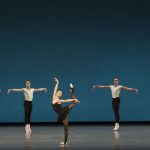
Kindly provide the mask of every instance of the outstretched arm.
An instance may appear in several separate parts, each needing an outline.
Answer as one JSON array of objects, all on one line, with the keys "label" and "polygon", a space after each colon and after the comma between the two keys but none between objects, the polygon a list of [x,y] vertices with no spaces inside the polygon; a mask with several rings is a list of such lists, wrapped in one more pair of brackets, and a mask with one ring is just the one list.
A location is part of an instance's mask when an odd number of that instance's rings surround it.
[{"label": "outstretched arm", "polygon": [[23,92],[23,89],[8,89],[8,94],[10,94],[12,92]]},{"label": "outstretched arm", "polygon": [[47,90],[46,88],[40,88],[38,89],[34,89],[34,92],[40,92],[44,91],[46,94]]},{"label": "outstretched arm", "polygon": [[62,103],[64,103],[71,102],[80,103],[80,101],[76,99],[69,99],[65,100],[58,100]]},{"label": "outstretched arm", "polygon": [[55,77],[54,79],[56,83],[53,94],[53,98],[54,98],[56,93],[57,93],[58,87],[59,82],[57,78]]},{"label": "outstretched arm", "polygon": [[110,86],[97,85],[95,85],[94,84],[93,89],[98,88],[110,88]]},{"label": "outstretched arm", "polygon": [[138,89],[125,87],[126,86],[122,86],[121,89],[131,91],[136,91],[134,92],[138,93]]}]

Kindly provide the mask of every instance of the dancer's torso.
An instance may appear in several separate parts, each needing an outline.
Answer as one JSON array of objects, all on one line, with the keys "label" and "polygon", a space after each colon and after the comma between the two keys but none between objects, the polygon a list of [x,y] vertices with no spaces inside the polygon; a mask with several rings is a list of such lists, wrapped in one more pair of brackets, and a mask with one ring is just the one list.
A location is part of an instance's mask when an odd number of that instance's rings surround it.
[{"label": "dancer's torso", "polygon": [[122,86],[120,85],[116,86],[112,85],[110,85],[111,92],[112,94],[112,98],[116,98],[119,97],[121,90]]},{"label": "dancer's torso", "polygon": [[61,109],[61,104],[58,104],[57,102],[54,104],[52,103],[53,110],[57,113],[59,113]]},{"label": "dancer's torso", "polygon": [[34,88],[29,89],[25,88],[23,88],[23,91],[25,98],[26,101],[32,101],[33,100],[33,96]]}]

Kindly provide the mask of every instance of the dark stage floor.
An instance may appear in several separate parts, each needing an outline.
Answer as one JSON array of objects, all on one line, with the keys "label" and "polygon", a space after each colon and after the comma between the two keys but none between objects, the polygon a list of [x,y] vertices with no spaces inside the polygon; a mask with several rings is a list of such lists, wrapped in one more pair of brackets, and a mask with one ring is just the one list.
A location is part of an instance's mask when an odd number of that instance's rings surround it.
[{"label": "dark stage floor", "polygon": [[56,125],[44,126],[34,126],[36,125],[32,126],[32,133],[31,135],[27,134],[25,134],[23,126],[1,126],[0,129],[0,150],[10,149],[31,150],[45,150],[45,149],[49,150],[53,150],[57,149],[62,150],[77,150],[81,149],[86,150],[90,149],[91,150],[97,149],[98,150],[124,150],[129,149],[138,150],[136,149],[145,150],[150,150],[150,126],[148,125],[122,125],[119,132],[114,132],[112,130],[113,126],[111,125],[73,125],[69,127],[69,135],[68,146],[66,147],[60,147],[59,144],[63,139],[63,128],[61,125],[55,126]]}]

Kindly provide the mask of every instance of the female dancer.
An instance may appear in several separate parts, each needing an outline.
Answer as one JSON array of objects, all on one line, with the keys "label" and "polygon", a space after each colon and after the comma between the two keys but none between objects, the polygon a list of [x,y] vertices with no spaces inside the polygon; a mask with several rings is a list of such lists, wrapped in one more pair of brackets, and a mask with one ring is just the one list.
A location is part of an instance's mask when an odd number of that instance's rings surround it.
[{"label": "female dancer", "polygon": [[23,92],[25,97],[24,105],[25,119],[25,131],[28,132],[32,132],[32,131],[30,127],[31,114],[32,110],[32,104],[33,96],[33,92],[39,92],[43,91],[47,92],[47,89],[46,88],[42,88],[36,89],[30,87],[31,85],[31,84],[30,80],[27,80],[26,83],[25,88],[17,89],[8,89],[8,94],[10,94],[12,92]]},{"label": "female dancer", "polygon": [[[54,90],[52,102],[52,107],[53,109],[58,115],[57,121],[62,121],[64,126],[64,142],[59,143],[62,145],[66,145],[65,146],[67,145],[68,135],[68,115],[71,109],[78,103],[80,102],[76,99],[75,98],[73,85],[71,83],[70,85],[71,99],[63,100],[60,99],[60,98],[62,95],[62,91],[58,90],[58,86],[59,82],[57,78],[54,78],[54,79],[56,83]],[[72,103],[65,107],[61,107],[62,102],[63,103],[67,103],[65,102],[72,102]]]},{"label": "female dancer", "polygon": [[120,99],[119,97],[121,89],[122,90],[135,91],[137,94],[138,90],[133,88],[129,88],[124,86],[119,85],[119,79],[120,78],[116,77],[114,79],[114,85],[105,86],[99,85],[95,85],[94,84],[93,89],[98,88],[107,88],[111,89],[112,97],[112,105],[115,117],[115,123],[116,121],[114,131],[118,130],[119,128],[120,117],[119,113]]}]

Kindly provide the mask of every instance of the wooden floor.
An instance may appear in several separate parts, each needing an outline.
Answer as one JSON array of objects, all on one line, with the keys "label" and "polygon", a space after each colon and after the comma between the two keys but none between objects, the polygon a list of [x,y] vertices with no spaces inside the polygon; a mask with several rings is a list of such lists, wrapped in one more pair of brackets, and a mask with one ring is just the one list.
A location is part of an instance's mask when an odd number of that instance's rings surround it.
[{"label": "wooden floor", "polygon": [[116,132],[112,131],[113,127],[112,125],[73,125],[69,127],[69,133],[68,146],[66,147],[60,147],[59,142],[63,141],[63,128],[61,125],[55,126],[57,125],[51,125],[49,126],[32,126],[32,133],[30,134],[25,134],[23,126],[1,126],[0,129],[0,150],[10,149],[29,150],[56,150],[54,149],[63,150],[88,150],[88,149],[92,150],[96,149],[97,150],[126,150],[130,149],[135,150],[150,150],[150,126],[148,125],[122,125],[120,129],[120,131]]}]

